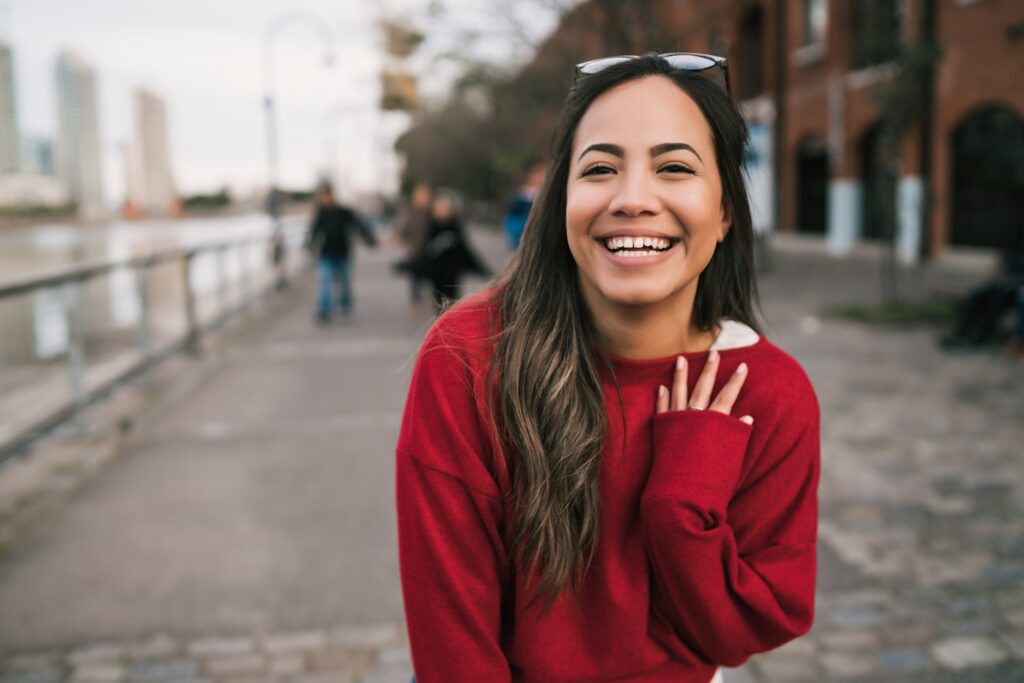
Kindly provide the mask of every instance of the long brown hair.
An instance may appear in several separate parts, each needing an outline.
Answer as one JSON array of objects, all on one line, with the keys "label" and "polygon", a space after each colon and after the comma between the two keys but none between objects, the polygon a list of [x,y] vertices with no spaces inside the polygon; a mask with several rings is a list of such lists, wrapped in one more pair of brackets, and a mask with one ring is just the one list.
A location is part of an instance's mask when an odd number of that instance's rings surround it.
[{"label": "long brown hair", "polygon": [[612,367],[598,343],[579,285],[576,266],[566,238],[566,190],[574,136],[581,118],[597,97],[617,85],[651,75],[667,77],[696,101],[710,127],[723,190],[723,203],[732,219],[731,227],[699,278],[693,313],[693,326],[707,332],[725,316],[759,329],[753,313],[757,298],[753,251],[753,232],[748,200],[742,176],[742,159],[748,135],[744,121],[728,95],[710,80],[673,67],[652,53],[582,78],[571,88],[556,126],[548,172],[526,226],[521,245],[496,292],[501,324],[490,372],[496,389],[493,408],[499,437],[506,451],[515,457],[508,465],[512,478],[513,516],[509,536],[517,558],[523,563],[528,581],[540,572],[530,603],[543,595],[548,609],[565,587],[577,585],[592,561],[599,533],[600,501],[598,477],[607,424],[600,371]]}]

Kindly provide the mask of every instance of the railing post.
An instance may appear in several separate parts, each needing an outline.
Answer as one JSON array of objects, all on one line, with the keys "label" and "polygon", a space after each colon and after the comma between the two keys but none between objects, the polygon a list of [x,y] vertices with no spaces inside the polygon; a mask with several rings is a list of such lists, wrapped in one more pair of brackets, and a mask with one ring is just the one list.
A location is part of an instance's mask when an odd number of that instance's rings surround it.
[{"label": "railing post", "polygon": [[144,365],[148,366],[152,361],[152,339],[150,313],[150,301],[149,292],[151,260],[147,260],[139,264],[136,271],[137,293],[139,304],[138,342]]},{"label": "railing post", "polygon": [[68,348],[67,355],[71,395],[76,413],[85,405],[84,377],[84,344],[82,300],[82,281],[77,279],[67,282],[63,287],[63,300],[65,320],[68,331]]},{"label": "railing post", "polygon": [[229,245],[225,243],[218,246],[216,250],[217,257],[218,277],[218,292],[219,306],[218,325],[222,325],[226,320],[229,314],[228,288],[228,279],[227,256]]},{"label": "railing post", "polygon": [[245,248],[246,242],[244,239],[234,244],[239,251],[239,278],[241,287],[241,296],[240,309],[244,311],[249,309],[252,301],[251,280],[251,275]]},{"label": "railing post", "polygon": [[182,270],[185,298],[186,331],[185,342],[185,347],[191,354],[199,354],[199,328],[195,294],[191,282],[191,266],[196,250],[189,250],[184,256],[181,262],[183,266]]}]

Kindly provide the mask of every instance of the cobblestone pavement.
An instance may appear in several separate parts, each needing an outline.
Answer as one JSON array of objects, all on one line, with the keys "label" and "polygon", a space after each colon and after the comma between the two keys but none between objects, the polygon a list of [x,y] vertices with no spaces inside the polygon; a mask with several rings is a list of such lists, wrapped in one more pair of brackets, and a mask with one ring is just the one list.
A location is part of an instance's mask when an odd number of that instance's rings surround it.
[{"label": "cobblestone pavement", "polygon": [[[944,683],[948,682],[1013,683],[1024,678],[1024,364],[994,351],[952,355],[936,349],[934,328],[877,329],[832,318],[822,313],[831,304],[877,299],[877,264],[872,258],[852,257],[838,262],[794,243],[779,250],[774,269],[761,280],[769,337],[803,364],[816,388],[822,407],[822,469],[817,617],[811,633],[776,651],[754,657],[743,668],[726,670],[725,683]],[[189,639],[160,635],[122,642],[100,642],[10,655],[0,662],[0,683],[220,683],[408,682],[411,668],[400,623],[295,633],[249,634],[243,637]],[[918,272],[905,286],[912,290],[960,291],[984,275],[974,265],[955,263]]]},{"label": "cobblestone pavement", "polygon": [[343,627],[327,631],[310,631],[269,634],[257,637],[177,639],[164,635],[129,641],[92,643],[78,647],[50,650],[11,657],[1,680],[5,683],[159,683],[213,683],[221,681],[236,683],[260,683],[284,680],[296,683],[409,683],[413,673],[403,628],[391,625]]},{"label": "cobblestone pavement", "polygon": [[[783,254],[776,274],[765,279],[766,313],[779,345],[801,360],[821,400],[823,473],[820,487],[819,576],[816,623],[808,635],[772,653],[756,656],[741,671],[731,672],[725,682],[878,681],[905,683],[959,681],[998,683],[1024,680],[1024,448],[1024,364],[994,351],[952,355],[936,349],[934,329],[877,329],[821,316],[821,309],[835,303],[875,298],[873,261],[836,262]],[[930,272],[918,288],[961,287],[974,277],[954,270]]]}]

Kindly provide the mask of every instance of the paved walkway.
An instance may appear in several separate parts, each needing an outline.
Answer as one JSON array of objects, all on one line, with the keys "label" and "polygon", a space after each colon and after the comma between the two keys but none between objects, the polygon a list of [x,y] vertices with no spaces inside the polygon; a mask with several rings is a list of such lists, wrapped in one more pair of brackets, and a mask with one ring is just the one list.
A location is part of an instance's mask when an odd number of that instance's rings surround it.
[{"label": "paved walkway", "polygon": [[[836,262],[790,254],[781,258],[777,272],[765,280],[766,312],[779,344],[802,362],[815,386],[822,406],[823,473],[820,491],[819,579],[816,623],[810,634],[770,654],[759,656],[727,682],[841,681],[910,683],[964,681],[999,683],[1024,680],[1024,448],[1024,364],[994,352],[951,355],[937,350],[932,329],[879,330],[813,315],[820,307],[855,300],[877,300],[877,270],[873,259]],[[980,276],[974,267],[933,269],[906,287],[958,291]]]},{"label": "paved walkway", "polygon": [[[391,453],[410,365],[422,328],[407,315],[402,285],[387,274],[394,253],[361,254],[357,320],[320,329],[313,326],[308,283],[206,369],[190,389],[95,479],[75,489],[0,558],[0,667],[0,683],[157,683],[183,681],[407,682],[410,671],[396,573]],[[932,330],[874,330],[819,315],[823,306],[877,297],[876,261],[862,258],[833,261],[797,242],[783,249],[762,285],[770,336],[806,366],[824,409],[818,616],[811,634],[726,674],[726,683],[1024,681],[1024,470],[1021,459],[1024,365],[995,353],[948,355],[935,349]],[[908,288],[959,290],[980,276],[976,266],[952,263],[920,274]],[[494,263],[500,262],[500,240],[482,233],[478,241]]]}]

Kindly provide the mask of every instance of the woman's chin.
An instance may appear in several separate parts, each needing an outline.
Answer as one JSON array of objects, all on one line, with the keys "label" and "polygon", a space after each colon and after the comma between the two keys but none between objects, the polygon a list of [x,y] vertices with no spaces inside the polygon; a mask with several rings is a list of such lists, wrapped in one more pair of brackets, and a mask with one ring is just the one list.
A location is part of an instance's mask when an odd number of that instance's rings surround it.
[{"label": "woman's chin", "polygon": [[665,301],[670,293],[661,287],[649,286],[629,286],[631,287],[609,288],[601,292],[604,298],[610,303],[615,305],[637,307],[656,305]]}]

